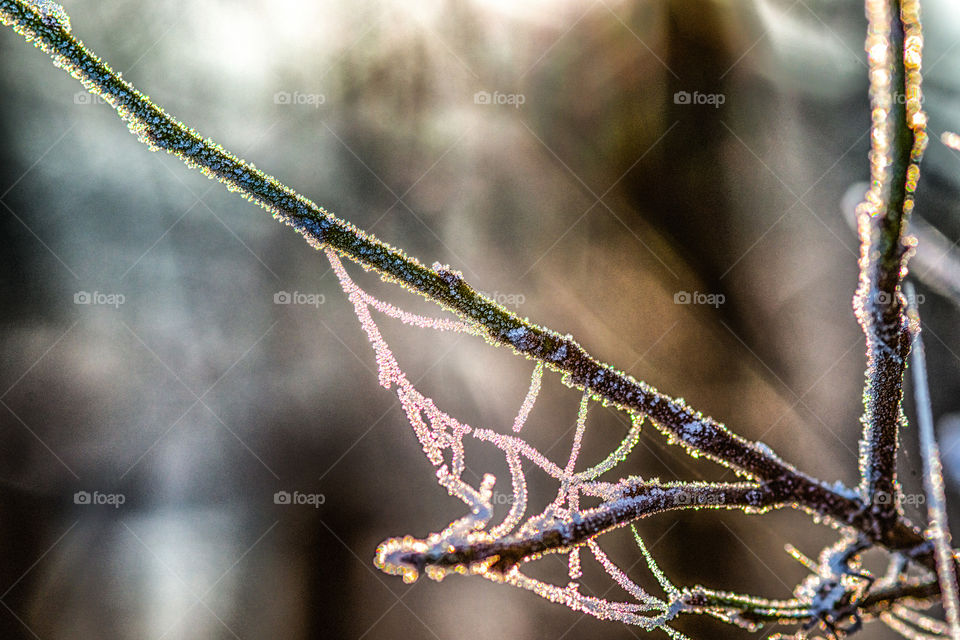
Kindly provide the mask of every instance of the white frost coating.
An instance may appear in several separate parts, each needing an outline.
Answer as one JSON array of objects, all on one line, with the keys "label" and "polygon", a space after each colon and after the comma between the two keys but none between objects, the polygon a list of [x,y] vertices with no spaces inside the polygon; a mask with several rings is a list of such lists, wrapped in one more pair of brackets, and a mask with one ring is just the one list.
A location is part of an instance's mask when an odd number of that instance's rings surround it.
[{"label": "white frost coating", "polygon": [[519,455],[514,447],[508,444],[505,452],[513,483],[513,498],[510,510],[504,522],[490,530],[490,535],[494,538],[498,538],[509,533],[519,524],[526,511],[527,493],[526,482]]},{"label": "white frost coating", "polygon": [[568,586],[568,588],[577,588],[578,584],[576,581],[580,580],[583,575],[580,559],[580,548],[578,547],[572,550],[568,555],[568,575],[571,581]]},{"label": "white frost coating", "polygon": [[[680,611],[663,610],[648,604],[633,604],[612,602],[599,598],[583,595],[576,591],[537,580],[526,575],[515,569],[506,576],[503,581],[530,591],[549,601],[563,604],[573,610],[582,612],[603,620],[615,620],[640,626],[645,629],[652,630],[662,626]],[[646,611],[661,611],[661,616],[653,617],[641,615]]]},{"label": "white frost coating", "polygon": [[532,374],[529,390],[513,423],[513,430],[516,434],[522,429],[537,398],[540,391],[544,367],[542,362],[538,361]]},{"label": "white frost coating", "polygon": [[702,424],[698,422],[689,422],[684,425],[683,429],[685,433],[691,436],[696,436],[701,434],[703,430]]},{"label": "white frost coating", "polygon": [[506,337],[511,343],[515,345],[523,339],[528,333],[527,329],[520,327],[509,330],[506,333]]},{"label": "white frost coating", "polygon": [[894,604],[891,609],[892,613],[898,617],[915,625],[921,629],[936,635],[945,636],[949,633],[949,628],[947,624],[942,621],[936,619],[909,608],[901,604]]},{"label": "white frost coating", "polygon": [[654,605],[661,604],[659,600],[644,590],[638,585],[627,577],[625,573],[611,561],[601,549],[595,540],[589,540],[588,545],[594,556],[604,569],[622,588],[639,601],[646,604]]},{"label": "white frost coating", "polygon": [[857,500],[861,497],[857,490],[847,487],[842,481],[837,481],[830,485],[825,485],[832,491],[852,500]]},{"label": "white frost coating", "polygon": [[879,617],[884,623],[894,631],[908,640],[940,640],[948,636],[944,634],[931,634],[925,633],[912,627],[903,620],[889,611],[880,613]]},{"label": "white frost coating", "polygon": [[585,429],[585,425],[590,397],[588,392],[585,392],[581,400],[577,419],[575,436],[569,459],[564,472],[565,477],[572,479],[573,473],[580,450]]},{"label": "white frost coating", "polygon": [[636,528],[631,524],[631,528],[635,541],[639,547],[645,559],[650,570],[654,575],[666,593],[673,597],[679,596],[680,592],[665,575],[659,567],[646,547]]},{"label": "white frost coating", "polygon": [[[463,436],[474,430],[441,411],[431,399],[422,395],[404,374],[370,314],[371,307],[409,324],[441,330],[466,330],[465,325],[411,314],[377,300],[354,285],[331,248],[328,255],[376,354],[380,384],[389,389],[394,389],[427,457],[435,468],[439,483],[470,507],[470,513],[450,524],[444,531],[425,540],[408,538],[385,545],[378,558],[381,569],[403,573],[406,580],[425,568],[438,578],[453,570],[475,573],[497,579],[477,557],[487,549],[471,549],[477,554],[461,553],[460,548],[470,547],[479,541],[491,541],[492,535],[485,530],[493,516],[492,495],[495,477],[486,473],[478,489],[461,479],[465,466]],[[70,67],[65,53],[56,62],[81,78],[88,88],[99,90],[152,148],[179,149],[165,137],[165,127],[170,127],[185,136],[179,123],[170,124],[168,117],[140,96],[130,101],[124,99],[128,86],[119,82],[119,75],[108,70],[95,73]],[[555,504],[550,507],[558,526],[548,533],[559,533],[564,544],[583,544],[585,538],[568,535],[584,517],[578,502],[586,484],[574,471],[585,427],[588,396],[584,395],[578,416],[576,437],[565,469],[561,473],[561,489]],[[49,0],[18,0],[20,19],[25,6],[36,12],[27,22],[61,45],[77,46],[84,54],[76,57],[90,65],[90,56],[71,38],[59,38],[56,33],[70,30],[69,17],[60,5]],[[629,623],[660,626],[656,619],[632,620],[630,614],[647,609],[638,604],[613,602],[581,596],[573,589],[566,589],[564,598],[570,606],[600,617],[607,616]],[[382,265],[384,246],[369,242],[356,251],[337,247],[352,256],[368,256],[372,251],[375,258],[358,258],[365,266]],[[510,445],[505,451],[514,481],[514,496],[525,490],[517,449]],[[536,330],[512,329],[506,334],[518,348],[538,344]],[[435,267],[449,287],[464,289],[461,274]],[[231,170],[243,179],[229,183],[231,190],[239,190],[252,197],[257,191],[244,189],[250,176],[238,168]],[[572,578],[580,575],[578,549],[560,549],[559,554],[569,554]],[[683,603],[672,598],[664,609],[662,619],[669,620],[682,610]],[[506,566],[515,559],[506,546],[492,550],[502,554]],[[507,522],[520,521],[525,508],[521,507],[509,515]],[[611,374],[605,371],[594,375],[597,387]],[[471,565],[452,568],[442,562],[455,562],[458,558]],[[34,34],[18,20],[16,24],[30,39]],[[328,241],[320,234],[313,238],[315,247]],[[207,173],[222,179],[223,172],[211,168]],[[592,522],[588,531],[602,531],[597,522]],[[616,380],[605,383],[616,391],[620,389]],[[557,586],[550,585],[544,590],[550,594],[556,593]],[[664,628],[672,638],[680,637],[680,633]],[[701,425],[690,426],[690,433],[699,433]],[[353,237],[365,242],[365,236],[358,231]],[[567,345],[561,345],[555,355],[565,353]],[[4,20],[8,17],[6,10],[12,3],[4,3]],[[490,317],[492,312],[482,307],[478,309]],[[212,142],[202,148],[209,154]],[[228,155],[226,165],[235,166]],[[48,29],[38,29],[41,20]],[[395,262],[403,262],[403,257],[394,257]],[[317,230],[329,228],[317,223]],[[519,569],[512,575],[519,581]],[[385,268],[380,273],[396,273]],[[53,46],[41,43],[49,51]],[[222,159],[226,154],[212,154]],[[209,163],[203,167],[222,166]],[[479,310],[470,306],[471,313]]]},{"label": "white frost coating", "polygon": [[762,452],[766,457],[769,457],[775,460],[779,460],[780,459],[770,446],[763,442],[757,441],[755,444],[756,448]]},{"label": "white frost coating", "polygon": [[50,0],[24,0],[26,4],[35,10],[48,23],[52,21],[58,23],[67,32],[71,32],[71,25],[69,17],[63,7],[59,4]]},{"label": "white frost coating", "polygon": [[631,414],[631,428],[619,447],[614,451],[603,461],[597,465],[575,475],[579,480],[588,481],[595,479],[607,471],[612,469],[625,459],[633,449],[638,442],[644,417],[638,414]]},{"label": "white frost coating", "polygon": [[474,429],[473,436],[478,439],[491,442],[496,446],[506,451],[513,447],[549,475],[559,480],[563,478],[563,470],[557,465],[548,459],[535,448],[519,438],[505,435],[486,429]]},{"label": "white frost coating", "polygon": [[393,305],[378,299],[366,292],[358,289],[358,294],[368,305],[387,316],[400,320],[404,323],[423,328],[428,328],[440,331],[449,331],[481,335],[478,329],[461,321],[442,318],[436,318],[424,316],[407,312]]}]

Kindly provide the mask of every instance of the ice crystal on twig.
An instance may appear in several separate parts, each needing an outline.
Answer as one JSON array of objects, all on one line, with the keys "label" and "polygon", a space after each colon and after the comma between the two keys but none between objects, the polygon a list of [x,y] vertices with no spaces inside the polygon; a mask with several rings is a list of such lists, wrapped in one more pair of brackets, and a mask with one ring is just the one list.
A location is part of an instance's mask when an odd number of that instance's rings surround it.
[{"label": "ice crystal on twig", "polygon": [[25,0],[28,5],[39,13],[46,23],[52,26],[56,25],[62,28],[65,32],[70,32],[71,26],[69,16],[61,5],[51,0]]},{"label": "ice crystal on twig", "polygon": [[[885,624],[908,640],[939,640],[950,637],[948,627],[941,622],[920,614],[914,617],[915,612],[904,607],[898,606],[889,611],[882,612],[879,617]],[[922,624],[920,618],[924,619]]]},{"label": "ice crystal on twig", "polygon": [[544,368],[542,362],[537,362],[532,373],[530,386],[513,424],[513,432],[519,433],[527,420],[540,391]]}]

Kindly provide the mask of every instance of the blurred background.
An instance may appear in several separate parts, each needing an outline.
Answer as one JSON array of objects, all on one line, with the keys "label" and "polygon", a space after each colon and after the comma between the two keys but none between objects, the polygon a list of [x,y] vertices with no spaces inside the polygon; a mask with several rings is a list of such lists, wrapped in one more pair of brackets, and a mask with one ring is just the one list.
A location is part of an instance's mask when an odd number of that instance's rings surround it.
[{"label": "blurred background", "polygon": [[[449,263],[472,283],[536,322],[575,336],[590,352],[771,447],[817,478],[854,485],[865,348],[850,305],[856,282],[857,239],[844,215],[864,192],[869,140],[863,9],[857,2],[783,1],[327,2],[71,1],[65,4],[78,37],[172,114],[325,207],[426,262]],[[324,257],[262,211],[165,155],[149,153],[107,107],[9,29],[0,31],[0,543],[0,638],[632,638],[643,632],[581,615],[512,588],[463,577],[406,584],[373,568],[375,546],[387,537],[438,532],[465,507],[438,486],[393,393],[377,386],[374,356]],[[699,512],[649,518],[638,527],[672,581],[785,598],[807,572],[782,550],[788,541],[812,557],[837,534],[798,513],[744,514]],[[379,324],[411,379],[453,416],[474,426],[508,430],[527,388],[531,365],[472,337],[439,336],[384,320]],[[946,248],[960,238],[959,159],[935,138],[960,126],[960,15],[943,0],[925,2],[925,87],[932,139],[924,164],[916,213],[944,234]],[[960,482],[960,334],[957,302],[920,283],[934,405],[949,471]],[[579,396],[549,373],[524,434],[554,460],[568,456]],[[686,456],[649,427],[619,472],[665,479],[732,479],[730,471]],[[581,460],[592,465],[616,446],[628,427],[624,415],[593,406]],[[604,548],[640,584],[657,589],[626,529],[604,537]],[[493,471],[505,487],[510,475],[497,452],[468,444],[468,479]],[[921,466],[912,425],[905,430],[900,472],[909,496],[919,491]],[[675,626],[697,638],[763,637],[702,618],[684,618]],[[440,311],[353,268],[359,282],[412,310]],[[582,592],[615,599],[626,596],[586,559]],[[565,584],[565,563],[548,556],[531,573]],[[557,486],[531,472],[531,492],[541,509]],[[276,493],[312,495],[311,504],[277,504]],[[949,264],[941,250],[927,264]],[[904,506],[922,522],[922,505]],[[872,638],[894,637],[876,626]]]}]

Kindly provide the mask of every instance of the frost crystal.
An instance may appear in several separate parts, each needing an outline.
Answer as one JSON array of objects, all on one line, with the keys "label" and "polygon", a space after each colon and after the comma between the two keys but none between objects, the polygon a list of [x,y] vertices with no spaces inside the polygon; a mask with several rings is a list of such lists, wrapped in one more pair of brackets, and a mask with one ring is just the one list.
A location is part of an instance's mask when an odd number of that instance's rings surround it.
[{"label": "frost crystal", "polygon": [[518,413],[513,425],[513,431],[518,432],[522,429],[536,400],[540,390],[543,373],[543,364],[538,361],[531,378],[531,383],[528,392]]},{"label": "frost crystal", "polygon": [[69,17],[64,9],[61,5],[50,0],[26,0],[26,4],[30,5],[34,10],[38,12],[47,24],[56,23],[60,25],[64,31],[70,32],[71,26]]}]

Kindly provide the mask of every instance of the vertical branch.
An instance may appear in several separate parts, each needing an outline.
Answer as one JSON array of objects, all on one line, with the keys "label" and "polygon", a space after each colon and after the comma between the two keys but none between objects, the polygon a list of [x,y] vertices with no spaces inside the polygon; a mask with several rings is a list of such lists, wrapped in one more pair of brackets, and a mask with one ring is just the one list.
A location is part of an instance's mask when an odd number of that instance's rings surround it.
[{"label": "vertical branch", "polygon": [[867,364],[860,448],[861,492],[879,527],[886,528],[898,515],[896,460],[902,411],[902,383],[910,341],[900,287],[914,240],[906,234],[919,172],[918,164],[926,143],[925,116],[921,110],[920,66],[922,45],[918,0],[866,0],[866,10],[869,26],[866,44],[870,67],[870,95],[872,110],[871,163],[871,187],[857,212],[861,243],[859,284],[855,298],[857,317],[866,337]]},{"label": "vertical branch", "polygon": [[938,579],[951,638],[960,640],[960,595],[958,591],[956,570],[946,509],[946,500],[940,451],[935,437],[924,350],[916,299],[911,284],[907,283],[909,306],[908,311],[913,329],[913,342],[911,359],[921,453],[923,461],[924,489],[927,498],[928,512],[928,535],[934,544]]}]

